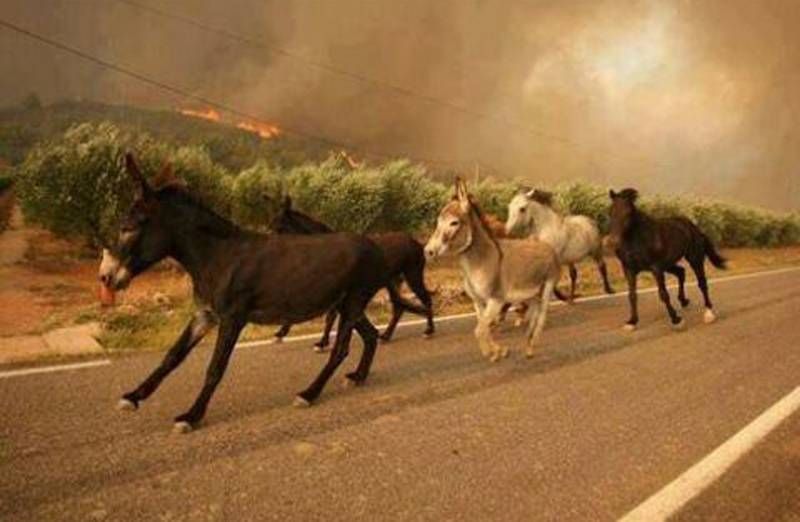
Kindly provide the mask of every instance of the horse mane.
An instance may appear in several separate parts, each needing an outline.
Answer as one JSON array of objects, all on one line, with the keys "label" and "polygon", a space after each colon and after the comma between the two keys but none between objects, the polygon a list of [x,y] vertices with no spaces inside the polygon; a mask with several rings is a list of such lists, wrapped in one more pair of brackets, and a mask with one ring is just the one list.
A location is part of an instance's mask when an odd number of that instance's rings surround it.
[{"label": "horse mane", "polygon": [[193,214],[191,218],[195,225],[212,234],[218,237],[229,237],[233,235],[237,235],[243,232],[241,228],[229,220],[221,216],[194,197],[184,186],[175,184],[169,184],[156,191],[156,197],[162,202],[168,202],[188,210]]},{"label": "horse mane", "polygon": [[554,198],[553,193],[543,190],[535,189],[532,194],[531,199],[543,205],[548,207],[553,208],[553,200]]},{"label": "horse mane", "polygon": [[618,193],[617,196],[630,202],[633,203],[638,199],[639,194],[637,190],[633,188],[625,188]]}]

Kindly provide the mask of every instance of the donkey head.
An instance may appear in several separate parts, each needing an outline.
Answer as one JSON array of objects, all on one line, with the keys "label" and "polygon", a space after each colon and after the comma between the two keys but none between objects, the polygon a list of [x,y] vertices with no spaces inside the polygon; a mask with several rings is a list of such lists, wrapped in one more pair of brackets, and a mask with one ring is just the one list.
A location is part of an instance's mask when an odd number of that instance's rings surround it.
[{"label": "donkey head", "polygon": [[515,196],[510,201],[508,207],[508,217],[505,226],[506,233],[510,234],[517,228],[529,229],[535,225],[536,214],[542,210],[542,207],[552,207],[553,203],[553,194],[549,192],[537,189],[521,188]]},{"label": "donkey head", "polygon": [[[99,271],[99,278],[104,285],[113,290],[125,288],[133,278],[168,255],[173,243],[170,224],[163,214],[157,193],[147,181],[138,166],[132,154],[128,153],[125,158],[126,168],[136,187],[136,195],[133,203],[126,216],[122,219],[116,245],[109,249],[104,249]],[[159,177],[163,179],[171,178],[171,167],[167,165]]]},{"label": "donkey head", "polygon": [[429,260],[449,252],[461,253],[469,247],[472,241],[472,233],[470,219],[471,202],[466,185],[458,176],[455,181],[454,194],[452,200],[443,207],[438,216],[436,229],[429,239],[425,247],[425,255]]},{"label": "donkey head", "polygon": [[610,219],[609,234],[604,241],[605,245],[611,249],[617,248],[632,226],[637,211],[635,204],[638,194],[636,190],[631,188],[627,188],[619,192],[612,190],[609,191],[609,196],[611,200],[611,204],[609,213]]}]

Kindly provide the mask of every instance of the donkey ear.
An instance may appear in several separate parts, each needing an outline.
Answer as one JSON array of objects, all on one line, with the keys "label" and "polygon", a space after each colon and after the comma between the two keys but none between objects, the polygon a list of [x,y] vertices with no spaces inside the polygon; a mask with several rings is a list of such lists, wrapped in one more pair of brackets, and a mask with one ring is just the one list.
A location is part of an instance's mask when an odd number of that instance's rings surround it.
[{"label": "donkey ear", "polygon": [[460,177],[456,177],[455,183],[455,187],[456,197],[460,204],[462,209],[466,210],[469,206],[469,195],[467,189],[466,184]]},{"label": "donkey ear", "polygon": [[290,196],[286,195],[283,200],[282,204],[282,208],[287,211],[291,209],[292,207],[292,201]]},{"label": "donkey ear", "polygon": [[153,182],[153,186],[158,189],[169,187],[180,187],[184,185],[179,178],[175,175],[171,162],[166,161],[161,170]]},{"label": "donkey ear", "polygon": [[609,195],[610,199],[614,199],[616,198],[618,194],[612,189],[609,190]]},{"label": "donkey ear", "polygon": [[125,156],[125,161],[126,169],[137,187],[137,199],[146,199],[152,195],[152,189],[141,172],[133,154],[129,152]]},{"label": "donkey ear", "polygon": [[537,191],[536,189],[528,189],[524,194],[527,199],[533,199]]}]

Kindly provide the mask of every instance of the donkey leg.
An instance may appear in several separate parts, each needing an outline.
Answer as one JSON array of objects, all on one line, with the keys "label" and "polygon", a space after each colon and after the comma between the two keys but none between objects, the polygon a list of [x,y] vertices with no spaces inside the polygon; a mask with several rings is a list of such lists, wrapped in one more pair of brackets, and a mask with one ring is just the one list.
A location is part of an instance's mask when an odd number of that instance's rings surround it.
[{"label": "donkey leg", "polygon": [[205,382],[201,391],[191,408],[185,413],[175,418],[175,431],[185,433],[194,428],[204,416],[209,402],[213,395],[216,388],[221,381],[223,377],[235,345],[241,331],[244,326],[245,322],[237,318],[226,317],[221,321],[214,351],[207,370]]},{"label": "donkey leg", "polygon": [[690,303],[689,299],[685,296],[685,269],[679,265],[674,265],[674,266],[667,268],[666,271],[676,276],[678,280],[679,291],[678,292],[678,299],[681,307],[686,308]]},{"label": "donkey leg", "polygon": [[537,307],[530,315],[530,321],[528,327],[528,345],[525,352],[526,357],[533,357],[535,344],[540,336],[546,322],[548,309],[553,289],[556,283],[556,279],[552,279],[545,282],[544,289],[541,298],[541,303],[535,303],[532,308]]},{"label": "donkey leg", "polygon": [[573,305],[576,294],[576,288],[578,273],[576,266],[572,262],[568,266],[570,281],[570,291],[568,303]]},{"label": "donkey leg", "polygon": [[314,346],[314,351],[318,353],[324,352],[326,347],[330,344],[330,335],[334,323],[337,317],[337,312],[335,308],[328,311],[325,317],[324,327],[322,336],[318,342]]},{"label": "donkey leg", "polygon": [[284,323],[280,328],[274,335],[276,342],[282,342],[283,338],[287,336],[293,324],[289,323]]},{"label": "donkey leg", "polygon": [[159,366],[134,390],[124,394],[117,407],[123,410],[134,410],[138,408],[138,403],[146,399],[157,389],[160,384],[173,370],[179,366],[191,351],[216,323],[214,316],[209,310],[198,311],[185,328],[179,338],[167,353]]},{"label": "donkey leg", "polygon": [[671,321],[672,326],[677,329],[683,328],[684,324],[683,319],[678,314],[672,305],[670,297],[666,287],[664,273],[660,268],[654,268],[653,273],[657,283],[660,300],[664,303]]},{"label": "donkey leg", "polygon": [[422,265],[407,271],[404,274],[406,282],[412,291],[424,306],[426,311],[427,325],[424,335],[427,337],[433,335],[435,329],[433,315],[433,303],[430,293],[426,287],[424,281],[424,258]]},{"label": "donkey leg", "polygon": [[716,316],[713,310],[713,305],[709,296],[708,285],[705,272],[703,257],[698,260],[694,259],[690,259],[690,265],[695,273],[698,286],[703,296],[705,308],[704,321],[706,324],[710,324],[716,320]]},{"label": "donkey leg", "polygon": [[349,350],[349,346],[355,321],[351,319],[349,310],[343,308],[340,312],[339,317],[339,325],[333,349],[330,354],[329,359],[315,380],[303,391],[298,394],[294,402],[295,406],[302,407],[309,406],[319,395],[327,382],[341,363],[347,357]]},{"label": "donkey leg", "polygon": [[503,301],[495,299],[490,299],[487,303],[482,315],[479,318],[477,326],[475,330],[475,335],[478,341],[482,354],[490,359],[491,362],[495,362],[508,355],[508,350],[503,348],[492,339],[491,334],[491,326],[499,315],[505,303]]},{"label": "donkey leg", "polygon": [[376,351],[378,334],[376,329],[364,314],[362,318],[355,324],[355,328],[362,340],[364,345],[362,356],[355,371],[351,372],[346,375],[347,379],[355,384],[361,384],[366,380]]},{"label": "donkey leg", "polygon": [[624,326],[624,329],[628,331],[632,331],[636,329],[639,320],[638,315],[637,290],[637,279],[638,273],[630,268],[624,266],[625,274],[628,286],[628,293],[630,312],[630,317]]}]

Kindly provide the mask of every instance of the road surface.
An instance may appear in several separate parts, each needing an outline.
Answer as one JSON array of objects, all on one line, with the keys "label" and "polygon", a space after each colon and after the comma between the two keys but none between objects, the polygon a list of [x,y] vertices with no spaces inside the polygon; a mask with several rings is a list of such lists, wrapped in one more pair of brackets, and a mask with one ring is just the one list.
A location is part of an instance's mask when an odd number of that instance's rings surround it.
[{"label": "road surface", "polygon": [[[120,394],[136,385],[159,360],[159,354],[136,355],[94,368],[0,379],[0,520],[615,520],[629,512],[688,470],[797,387],[800,379],[800,271],[717,282],[711,287],[720,318],[716,324],[704,325],[696,287],[689,288],[688,332],[672,332],[655,293],[640,297],[641,328],[631,335],[620,328],[628,312],[624,296],[553,308],[536,357],[528,361],[521,356],[522,333],[508,326],[500,338],[514,350],[510,359],[493,365],[481,358],[471,333],[474,318],[442,323],[434,340],[421,340],[421,325],[399,329],[396,342],[380,347],[369,384],[357,389],[341,387],[342,371],[333,379],[317,404],[308,410],[291,408],[293,394],[308,385],[324,361],[304,342],[238,349],[201,429],[186,436],[171,433],[172,417],[186,409],[199,389],[211,347],[201,346],[136,414],[113,409]],[[800,518],[800,415],[792,414],[717,480],[674,515],[677,520],[788,520]],[[343,366],[354,367],[354,355]]]}]

